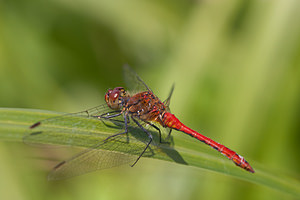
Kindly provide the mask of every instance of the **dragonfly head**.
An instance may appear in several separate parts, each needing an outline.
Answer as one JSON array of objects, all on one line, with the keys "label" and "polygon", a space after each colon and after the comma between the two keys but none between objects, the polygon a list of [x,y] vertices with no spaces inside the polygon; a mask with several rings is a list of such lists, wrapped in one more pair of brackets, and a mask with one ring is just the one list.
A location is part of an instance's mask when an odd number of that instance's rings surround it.
[{"label": "dragonfly head", "polygon": [[126,93],[126,90],[122,87],[117,87],[113,89],[114,90],[109,89],[105,96],[105,100],[107,104],[111,109],[115,110],[119,110],[122,106],[124,102],[125,99],[123,99],[130,96]]}]

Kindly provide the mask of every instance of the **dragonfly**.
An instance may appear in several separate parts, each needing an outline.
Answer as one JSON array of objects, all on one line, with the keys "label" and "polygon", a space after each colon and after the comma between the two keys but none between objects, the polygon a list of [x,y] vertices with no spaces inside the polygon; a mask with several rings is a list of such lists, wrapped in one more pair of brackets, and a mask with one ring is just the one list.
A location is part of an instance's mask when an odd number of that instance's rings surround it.
[{"label": "dragonfly", "polygon": [[[151,143],[153,143],[153,135],[148,127],[150,127],[158,133],[161,144],[162,142],[162,132],[168,132],[168,139],[173,129],[184,133],[210,146],[234,162],[234,164],[254,174],[255,171],[245,159],[234,151],[219,143],[201,134],[182,123],[175,115],[170,112],[169,106],[174,87],[174,84],[169,95],[165,101],[161,101],[137,74],[127,65],[122,68],[125,73],[124,77],[130,88],[137,91],[133,93],[128,92],[124,87],[116,87],[113,89],[109,89],[105,95],[105,104],[81,112],[62,115],[57,117],[48,118],[37,122],[28,128],[33,131],[23,138],[29,141],[33,138],[33,140],[40,138],[52,138],[58,136],[47,129],[43,130],[43,126],[55,125],[54,129],[60,124],[68,123],[73,125],[72,134],[76,129],[79,120],[74,122],[74,117],[85,123],[84,119],[105,120],[111,120],[118,119],[114,122],[123,126],[123,130],[118,133],[110,135],[103,140],[96,143],[89,148],[81,152],[67,160],[61,162],[55,166],[48,176],[48,180],[58,180],[72,177],[97,170],[113,167],[131,162],[132,167],[138,162],[140,158],[151,151]],[[132,142],[128,142],[128,137],[123,137],[130,132],[131,127],[139,128],[139,134],[143,134],[142,141],[137,139]]]}]

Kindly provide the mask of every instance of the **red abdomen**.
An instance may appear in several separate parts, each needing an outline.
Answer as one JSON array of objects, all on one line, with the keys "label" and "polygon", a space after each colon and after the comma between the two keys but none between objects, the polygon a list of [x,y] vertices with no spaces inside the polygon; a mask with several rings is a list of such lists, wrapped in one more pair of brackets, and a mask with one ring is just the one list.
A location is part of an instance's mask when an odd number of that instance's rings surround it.
[{"label": "red abdomen", "polygon": [[173,114],[166,112],[163,116],[162,124],[164,127],[168,127],[185,133],[189,135],[210,146],[218,151],[234,162],[236,165],[252,173],[254,173],[253,169],[247,161],[241,156],[232,150],[228,148],[223,145],[218,143],[211,139],[193,130],[186,126],[177,119]]}]

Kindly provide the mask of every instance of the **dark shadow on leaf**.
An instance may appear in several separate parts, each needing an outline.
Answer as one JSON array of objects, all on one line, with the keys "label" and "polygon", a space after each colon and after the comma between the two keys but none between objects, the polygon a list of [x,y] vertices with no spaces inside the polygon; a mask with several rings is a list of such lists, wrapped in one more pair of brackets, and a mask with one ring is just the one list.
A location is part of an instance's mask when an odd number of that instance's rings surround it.
[{"label": "dark shadow on leaf", "polygon": [[[142,156],[145,157],[163,157],[163,159],[168,160],[172,160],[177,163],[188,165],[188,164],[182,157],[174,148],[174,142],[172,134],[169,138],[169,140],[163,143],[160,143],[159,133],[155,130],[150,129],[150,126],[148,130],[151,134],[153,138],[153,140],[150,146],[149,145],[149,150],[153,153],[149,154],[147,152]],[[132,123],[128,126],[129,136],[130,134],[133,138],[146,144],[149,140],[147,134],[143,132],[140,128]],[[122,121],[113,119],[108,119],[110,120],[104,119],[106,120],[101,120],[105,126],[109,127],[110,128],[115,128],[120,129],[120,133],[122,131],[124,127],[124,123]],[[110,124],[104,121],[108,121],[112,122],[115,126],[113,126]]]}]

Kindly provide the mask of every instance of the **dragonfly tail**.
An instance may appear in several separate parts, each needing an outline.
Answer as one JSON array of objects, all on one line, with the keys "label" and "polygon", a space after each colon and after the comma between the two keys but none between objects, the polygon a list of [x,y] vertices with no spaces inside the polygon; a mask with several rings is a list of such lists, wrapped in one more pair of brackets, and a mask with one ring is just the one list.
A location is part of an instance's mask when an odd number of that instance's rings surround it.
[{"label": "dragonfly tail", "polygon": [[168,112],[164,114],[163,119],[163,125],[166,127],[172,128],[185,133],[212,147],[213,148],[218,151],[229,159],[233,161],[236,165],[252,173],[256,172],[255,171],[245,159],[234,151],[221,144],[220,144],[209,138],[193,130],[186,126],[177,118],[172,114]]}]

